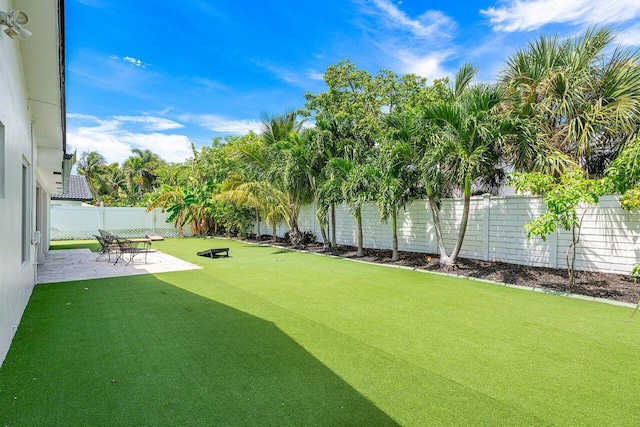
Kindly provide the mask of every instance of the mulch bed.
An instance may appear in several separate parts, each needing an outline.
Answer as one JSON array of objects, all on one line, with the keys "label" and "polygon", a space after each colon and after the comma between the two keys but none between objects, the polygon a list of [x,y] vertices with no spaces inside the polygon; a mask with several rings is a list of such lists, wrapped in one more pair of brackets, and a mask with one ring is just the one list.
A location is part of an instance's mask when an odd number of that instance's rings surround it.
[{"label": "mulch bed", "polygon": [[[603,298],[635,304],[640,300],[640,283],[635,283],[631,275],[578,271],[575,284],[572,288],[568,288],[568,275],[566,270],[550,268],[529,266],[499,262],[487,262],[479,260],[460,258],[456,269],[450,272],[454,274],[524,286],[542,288],[560,292],[568,292],[587,296]],[[430,254],[400,251],[398,262],[391,262],[392,250],[364,249],[364,257],[356,258],[356,248],[351,246],[341,246],[325,251],[321,243],[315,243],[304,246],[307,251],[383,264],[392,264],[433,271],[442,271],[438,263],[438,255]],[[291,247],[290,243],[279,238],[275,245],[286,247]],[[271,243],[265,235],[261,241]]]}]

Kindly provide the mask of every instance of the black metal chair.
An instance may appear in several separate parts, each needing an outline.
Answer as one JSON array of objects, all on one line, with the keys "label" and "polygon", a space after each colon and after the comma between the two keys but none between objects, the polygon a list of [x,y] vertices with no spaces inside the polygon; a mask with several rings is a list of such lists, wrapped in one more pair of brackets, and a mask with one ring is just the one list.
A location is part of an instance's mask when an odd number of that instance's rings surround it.
[{"label": "black metal chair", "polygon": [[102,236],[94,235],[94,236],[99,242],[101,247],[98,251],[99,255],[96,259],[98,261],[106,254],[110,263],[110,256],[112,252],[117,254],[119,250],[119,246],[115,243],[106,241]]},{"label": "black metal chair", "polygon": [[146,258],[147,248],[140,248],[140,245],[144,242],[121,238],[117,237],[115,238],[118,249],[118,256],[114,265],[117,264],[120,259],[124,259],[124,254],[129,254],[129,259],[125,266],[126,266],[133,262],[134,258],[137,254],[145,253]]}]

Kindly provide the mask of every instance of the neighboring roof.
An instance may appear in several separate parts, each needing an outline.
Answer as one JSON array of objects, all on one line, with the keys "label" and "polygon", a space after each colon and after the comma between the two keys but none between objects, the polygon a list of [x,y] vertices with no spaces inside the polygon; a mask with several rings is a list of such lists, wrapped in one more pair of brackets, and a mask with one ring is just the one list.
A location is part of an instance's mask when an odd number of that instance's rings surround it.
[{"label": "neighboring roof", "polygon": [[69,178],[69,189],[68,193],[51,193],[51,200],[61,200],[84,201],[89,201],[93,199],[93,197],[85,177],[86,176],[72,175]]}]

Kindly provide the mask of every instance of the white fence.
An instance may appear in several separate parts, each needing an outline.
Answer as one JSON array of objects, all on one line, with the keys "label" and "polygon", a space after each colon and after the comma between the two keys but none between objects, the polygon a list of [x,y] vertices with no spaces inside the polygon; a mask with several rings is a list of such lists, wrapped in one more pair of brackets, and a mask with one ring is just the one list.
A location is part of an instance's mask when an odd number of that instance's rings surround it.
[{"label": "white fence", "polygon": [[[537,266],[566,268],[566,251],[571,241],[570,233],[560,229],[545,240],[535,237],[527,239],[523,226],[545,211],[544,202],[538,197],[513,196],[501,197],[482,196],[472,198],[469,222],[461,257]],[[618,195],[601,197],[599,206],[587,208],[581,231],[581,241],[577,248],[576,266],[578,270],[609,272],[627,274],[640,259],[640,214],[627,212],[620,208]],[[127,237],[140,237],[149,232],[159,233],[167,237],[178,236],[178,230],[165,219],[170,215],[157,209],[147,214],[143,208],[51,206],[51,240],[92,238],[99,228]],[[398,220],[399,250],[438,254],[431,212],[426,201],[415,201],[400,212]],[[392,245],[391,224],[380,224],[378,210],[373,202],[363,207],[363,225],[364,247],[390,249]],[[462,213],[462,200],[443,200],[441,213],[442,229],[446,247],[452,248],[457,237],[459,220]],[[342,205],[336,209],[336,237],[339,244],[356,245],[356,221]],[[320,239],[320,228],[316,220],[314,206],[305,206],[300,214],[299,223],[302,231],[311,231]],[[259,234],[271,234],[271,229],[262,222]],[[289,229],[285,224],[279,224],[277,231],[280,237]],[[190,226],[184,227],[184,235],[190,235]]]},{"label": "white fence", "polygon": [[[518,264],[549,267],[566,268],[566,252],[571,240],[571,233],[560,229],[545,240],[535,237],[528,240],[523,226],[545,211],[545,205],[541,198],[520,196],[494,197],[485,196],[472,198],[470,216],[461,257]],[[577,270],[609,272],[627,274],[640,259],[640,214],[626,212],[619,207],[619,196],[606,196],[601,198],[598,207],[588,207],[581,230],[581,241],[577,247],[576,266]],[[399,249],[434,254],[438,253],[432,217],[427,201],[415,201],[399,212],[398,225]],[[380,224],[378,211],[374,203],[369,203],[362,208],[364,247],[390,249],[392,245],[391,224]],[[441,213],[442,229],[446,248],[451,249],[456,241],[463,204],[462,200],[443,200]],[[339,244],[356,245],[357,222],[342,205],[336,209],[336,239]],[[302,231],[311,231],[321,240],[320,228],[315,219],[314,207],[308,206],[301,211],[299,222]],[[280,225],[277,233],[282,236],[288,227]],[[263,224],[260,231],[265,234],[271,234],[270,230]]]},{"label": "white fence", "polygon": [[[73,206],[56,205],[51,207],[51,240],[78,239],[92,239],[94,234],[98,234],[98,229],[103,229],[124,237],[142,237],[148,233],[158,233],[166,237],[175,237],[179,234],[172,222],[168,223],[166,221],[170,214],[157,209],[146,213],[145,208],[123,207],[107,207]],[[182,230],[185,236],[191,235],[191,227],[187,226]]]}]

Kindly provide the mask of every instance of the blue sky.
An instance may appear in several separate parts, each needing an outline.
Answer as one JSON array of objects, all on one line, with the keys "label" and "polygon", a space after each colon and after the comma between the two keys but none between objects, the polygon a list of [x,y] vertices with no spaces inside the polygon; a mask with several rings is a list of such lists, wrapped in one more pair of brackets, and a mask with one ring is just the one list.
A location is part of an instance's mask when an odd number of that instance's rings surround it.
[{"label": "blue sky", "polygon": [[322,75],[328,66],[346,58],[373,74],[384,68],[400,74],[415,73],[430,79],[451,76],[466,61],[479,67],[479,79],[492,82],[507,57],[540,34],[576,36],[590,26],[608,26],[618,32],[617,42],[631,48],[640,47],[640,0],[428,0],[330,0],[320,1],[166,0],[66,0],[67,109],[68,145],[79,152],[97,150],[109,161],[121,162],[129,156],[132,147],[149,148],[167,161],[180,162],[191,155],[190,144],[208,145],[214,136],[239,135],[258,129],[261,111],[275,114],[304,105],[304,93],[325,91]]}]

